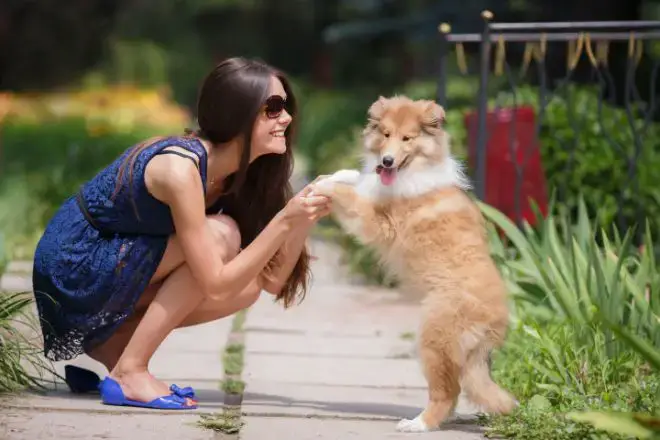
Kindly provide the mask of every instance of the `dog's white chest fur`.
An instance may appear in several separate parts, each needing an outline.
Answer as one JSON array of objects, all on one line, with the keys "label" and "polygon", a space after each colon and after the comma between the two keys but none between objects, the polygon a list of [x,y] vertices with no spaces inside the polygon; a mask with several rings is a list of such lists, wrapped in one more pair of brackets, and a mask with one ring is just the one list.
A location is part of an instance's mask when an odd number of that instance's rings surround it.
[{"label": "dog's white chest fur", "polygon": [[375,200],[412,198],[423,195],[431,191],[451,186],[456,186],[462,189],[470,189],[470,184],[458,162],[449,156],[440,164],[421,170],[403,170],[399,172],[396,181],[391,185],[387,186],[382,184],[378,175],[373,172],[361,173],[357,170],[339,170],[327,178],[320,181],[315,184],[318,188],[329,189],[336,183],[348,184],[354,187],[357,194],[366,199]]}]

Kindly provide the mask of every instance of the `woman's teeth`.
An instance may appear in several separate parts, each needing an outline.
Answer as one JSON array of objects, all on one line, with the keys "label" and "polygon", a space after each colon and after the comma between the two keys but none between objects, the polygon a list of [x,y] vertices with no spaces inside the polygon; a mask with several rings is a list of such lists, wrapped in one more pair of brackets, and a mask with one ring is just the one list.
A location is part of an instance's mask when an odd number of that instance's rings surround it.
[{"label": "woman's teeth", "polygon": [[284,137],[284,132],[274,132],[271,134],[275,137]]}]

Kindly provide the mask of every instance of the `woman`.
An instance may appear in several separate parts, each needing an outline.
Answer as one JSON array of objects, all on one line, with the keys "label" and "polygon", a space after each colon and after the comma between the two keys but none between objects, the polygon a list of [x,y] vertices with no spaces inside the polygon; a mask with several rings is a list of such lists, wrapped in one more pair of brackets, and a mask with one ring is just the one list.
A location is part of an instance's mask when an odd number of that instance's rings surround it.
[{"label": "woman", "polygon": [[289,180],[292,169],[291,143],[296,102],[286,77],[271,67],[256,61],[234,58],[217,65],[204,81],[199,94],[197,112],[199,130],[184,136],[153,139],[134,146],[83,186],[78,194],[66,201],[48,225],[36,249],[33,280],[35,296],[42,323],[46,357],[52,360],[70,359],[84,352],[107,367],[109,374],[99,385],[103,403],[173,409],[196,408],[192,391],[169,386],[150,375],[147,366],[150,358],[171,330],[223,318],[253,304],[262,290],[272,293],[287,306],[304,295],[309,268],[305,240],[315,222],[330,212],[330,202],[325,197],[308,197],[309,186],[292,198]]}]

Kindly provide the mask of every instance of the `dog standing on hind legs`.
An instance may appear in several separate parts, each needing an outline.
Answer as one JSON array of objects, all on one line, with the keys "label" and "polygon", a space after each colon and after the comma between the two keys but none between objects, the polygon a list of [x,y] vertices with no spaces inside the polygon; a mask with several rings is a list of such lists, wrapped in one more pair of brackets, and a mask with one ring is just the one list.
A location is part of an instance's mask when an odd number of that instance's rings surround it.
[{"label": "dog standing on hind legs", "polygon": [[407,432],[424,432],[438,428],[453,412],[460,392],[464,391],[470,401],[490,413],[509,413],[517,404],[516,400],[491,379],[489,364],[489,352],[503,344],[508,326],[508,309],[505,285],[490,255],[484,221],[477,206],[463,191],[470,187],[459,165],[449,153],[449,134],[443,129],[444,109],[432,101],[398,97],[380,98],[369,107],[367,124],[363,132],[363,170],[341,170],[315,184],[314,192],[331,197],[333,201],[333,215],[344,230],[375,251],[385,269],[399,280],[404,290],[421,292],[424,296],[420,326],[419,349],[422,370],[428,384],[428,402],[424,410],[412,420],[402,419],[396,430]]}]

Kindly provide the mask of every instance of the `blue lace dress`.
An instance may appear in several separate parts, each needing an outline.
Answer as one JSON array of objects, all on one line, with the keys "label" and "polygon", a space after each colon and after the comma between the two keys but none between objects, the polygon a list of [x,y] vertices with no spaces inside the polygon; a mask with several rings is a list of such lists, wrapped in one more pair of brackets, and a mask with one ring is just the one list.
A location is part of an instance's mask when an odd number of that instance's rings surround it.
[{"label": "blue lace dress", "polygon": [[[72,359],[105,341],[132,312],[137,301],[157,268],[166,248],[168,237],[175,232],[169,207],[150,195],[144,183],[144,169],[149,160],[156,155],[166,153],[183,154],[173,150],[162,150],[169,146],[181,147],[195,154],[199,160],[200,177],[206,191],[207,152],[199,141],[191,137],[167,137],[152,144],[138,154],[133,170],[133,182],[131,186],[126,172],[119,193],[113,199],[119,166],[131,149],[129,149],[84,185],[78,194],[67,199],[49,222],[36,248],[33,275],[33,288],[43,336],[45,357],[55,361]],[[206,212],[218,211],[216,206]]]}]

